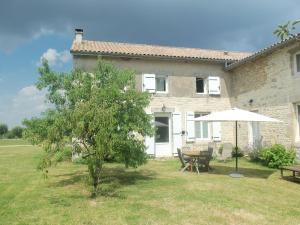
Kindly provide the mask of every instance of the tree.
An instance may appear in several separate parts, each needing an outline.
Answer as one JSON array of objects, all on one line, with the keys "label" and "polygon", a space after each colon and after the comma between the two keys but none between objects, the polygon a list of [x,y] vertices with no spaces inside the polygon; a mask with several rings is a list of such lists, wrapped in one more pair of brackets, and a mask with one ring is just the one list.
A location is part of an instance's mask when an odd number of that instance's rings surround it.
[{"label": "tree", "polygon": [[19,126],[17,126],[13,128],[9,131],[9,135],[13,138],[22,138],[23,128]]},{"label": "tree", "polygon": [[105,61],[99,61],[94,73],[87,73],[79,69],[76,69],[69,73],[59,73],[52,71],[48,64],[45,60],[39,70],[40,75],[37,85],[37,89],[47,89],[49,102],[53,104],[55,108],[47,111],[39,118],[33,118],[22,123],[26,126],[25,135],[33,144],[42,144],[46,153],[41,164],[41,168],[44,169],[52,165],[55,160],[55,155],[66,147],[73,138],[74,150],[84,158],[87,162],[89,173],[93,183],[93,196],[97,195],[99,183],[101,179],[102,169],[105,162],[104,158],[111,153],[127,166],[136,167],[146,162],[146,157],[144,142],[141,136],[152,135],[151,118],[144,110],[150,103],[150,97],[148,93],[138,91],[135,87],[135,75],[133,71],[127,70],[120,70],[110,63]]},{"label": "tree", "polygon": [[8,126],[5,124],[0,124],[0,136],[4,136],[8,131]]},{"label": "tree", "polygon": [[296,29],[296,25],[300,23],[300,20],[295,20],[297,21],[289,21],[285,24],[281,25],[278,25],[277,29],[272,33],[279,38],[282,41],[294,35],[292,32],[292,31]]}]

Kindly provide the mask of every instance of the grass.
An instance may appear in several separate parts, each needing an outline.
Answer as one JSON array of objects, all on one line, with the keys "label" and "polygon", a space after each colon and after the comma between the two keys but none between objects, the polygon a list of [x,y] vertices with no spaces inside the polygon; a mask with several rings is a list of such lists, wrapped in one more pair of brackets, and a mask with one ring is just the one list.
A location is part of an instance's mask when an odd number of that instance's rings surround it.
[{"label": "grass", "polygon": [[50,170],[48,179],[44,179],[41,173],[35,169],[42,151],[36,147],[1,147],[0,152],[0,224],[140,224],[261,224],[299,224],[300,218],[300,188],[299,184],[280,179],[279,171],[269,169],[245,160],[240,160],[241,172],[246,176],[241,179],[232,179],[227,174],[233,170],[234,162],[223,163],[214,161],[212,165],[213,171],[209,173],[204,172],[199,175],[195,173],[178,173],[179,162],[175,160],[163,161],[151,160],[145,165],[137,169],[125,169],[120,164],[106,164],[102,191],[103,195],[91,200],[86,180],[87,174],[85,165],[75,164],[68,162],[60,164]]},{"label": "grass", "polygon": [[0,139],[0,146],[15,145],[28,145],[31,144],[27,141],[23,139]]}]

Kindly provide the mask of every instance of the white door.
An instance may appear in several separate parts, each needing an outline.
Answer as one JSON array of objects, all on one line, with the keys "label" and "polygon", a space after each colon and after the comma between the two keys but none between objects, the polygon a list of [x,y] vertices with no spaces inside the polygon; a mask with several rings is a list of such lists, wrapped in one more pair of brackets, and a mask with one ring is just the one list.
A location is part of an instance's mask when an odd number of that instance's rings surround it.
[{"label": "white door", "polygon": [[155,119],[155,156],[158,157],[170,156],[172,155],[171,142],[171,124],[170,113],[157,113],[153,116],[155,116],[154,121]]}]

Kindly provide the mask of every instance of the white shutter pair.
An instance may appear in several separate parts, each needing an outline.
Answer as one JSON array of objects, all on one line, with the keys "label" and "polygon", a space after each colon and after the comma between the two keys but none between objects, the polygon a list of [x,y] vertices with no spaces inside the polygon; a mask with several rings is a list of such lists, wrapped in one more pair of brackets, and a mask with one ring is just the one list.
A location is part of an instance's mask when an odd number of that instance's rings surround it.
[{"label": "white shutter pair", "polygon": [[220,95],[220,78],[215,76],[211,76],[209,77],[208,78],[208,93],[211,95]]},{"label": "white shutter pair", "polygon": [[[194,113],[195,112],[187,112],[186,115],[186,141],[189,142],[194,142],[195,140],[195,123],[194,118],[195,120]],[[212,138],[215,141],[221,141],[221,123],[219,122],[212,122],[212,130],[213,128],[212,135],[213,133]]]},{"label": "white shutter pair", "polygon": [[143,91],[146,91],[150,93],[155,93],[156,89],[156,85],[155,74],[143,74]]}]

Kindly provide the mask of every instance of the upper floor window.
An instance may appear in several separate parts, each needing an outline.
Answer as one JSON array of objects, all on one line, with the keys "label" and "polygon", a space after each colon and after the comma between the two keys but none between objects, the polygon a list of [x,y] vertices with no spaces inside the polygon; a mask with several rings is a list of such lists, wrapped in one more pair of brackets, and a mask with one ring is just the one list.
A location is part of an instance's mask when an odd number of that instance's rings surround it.
[{"label": "upper floor window", "polygon": [[205,82],[203,78],[196,78],[196,93],[201,93],[199,94],[204,93],[205,93]]},{"label": "upper floor window", "polygon": [[156,87],[156,92],[167,92],[167,78],[166,76],[162,76],[156,75],[155,79]]},{"label": "upper floor window", "polygon": [[299,52],[295,54],[295,60],[294,58],[295,62],[295,64],[294,62],[295,66],[295,74],[300,75],[300,52]]},{"label": "upper floor window", "polygon": [[154,92],[161,93],[167,93],[168,91],[168,78],[169,77],[160,75],[152,74],[143,74],[143,91],[147,91],[150,93],[156,93]]}]

